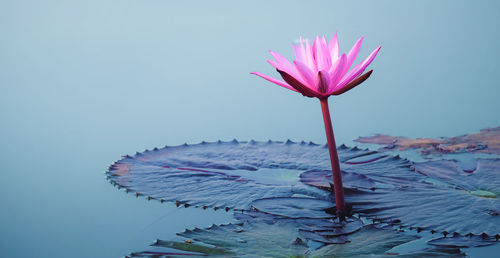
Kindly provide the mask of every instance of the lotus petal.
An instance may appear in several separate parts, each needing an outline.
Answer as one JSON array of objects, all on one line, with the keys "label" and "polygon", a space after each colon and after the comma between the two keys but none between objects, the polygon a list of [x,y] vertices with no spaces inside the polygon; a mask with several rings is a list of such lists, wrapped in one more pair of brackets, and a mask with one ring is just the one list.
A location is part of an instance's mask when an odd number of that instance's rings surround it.
[{"label": "lotus petal", "polygon": [[250,73],[253,74],[254,74],[263,78],[271,82],[281,86],[283,87],[294,91],[296,92],[298,91],[286,83],[279,80],[263,74],[255,72]]}]

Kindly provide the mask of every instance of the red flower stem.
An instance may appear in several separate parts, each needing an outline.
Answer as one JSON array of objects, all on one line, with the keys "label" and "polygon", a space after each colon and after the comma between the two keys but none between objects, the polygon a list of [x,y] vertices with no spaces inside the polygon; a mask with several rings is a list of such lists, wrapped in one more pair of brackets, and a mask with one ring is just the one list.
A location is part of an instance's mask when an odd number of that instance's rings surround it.
[{"label": "red flower stem", "polygon": [[345,209],[344,194],[342,180],[341,175],[340,164],[337,152],[335,140],[329,110],[328,102],[327,98],[322,98],[324,99],[320,99],[327,140],[331,163],[333,177],[333,181],[335,198],[337,214],[342,222],[345,218]]}]

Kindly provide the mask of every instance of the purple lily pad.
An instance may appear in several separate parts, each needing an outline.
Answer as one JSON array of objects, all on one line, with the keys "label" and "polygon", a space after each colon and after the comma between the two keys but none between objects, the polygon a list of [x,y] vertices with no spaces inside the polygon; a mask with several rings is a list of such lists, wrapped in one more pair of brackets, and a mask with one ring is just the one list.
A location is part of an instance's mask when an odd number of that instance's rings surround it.
[{"label": "purple lily pad", "polygon": [[[175,202],[179,205],[248,210],[253,201],[261,199],[271,199],[279,197],[291,197],[298,194],[323,198],[328,202],[328,193],[303,184],[300,180],[314,182],[310,184],[324,189],[329,185],[328,172],[330,167],[327,146],[310,143],[278,142],[254,142],[241,143],[234,141],[229,142],[205,143],[164,148],[137,154],[133,157],[127,156],[111,166],[108,176],[113,183],[151,199]],[[495,235],[500,232],[498,195],[499,191],[496,168],[500,167],[498,160],[479,160],[473,173],[466,173],[448,161],[439,163],[420,163],[416,164],[398,157],[382,155],[376,152],[340,146],[338,150],[344,177],[346,201],[353,206],[353,210],[371,218],[388,221],[401,219],[401,225],[421,229],[452,232]],[[304,215],[307,217],[326,216],[324,211],[309,209],[317,215]],[[413,165],[418,172],[410,169]],[[280,205],[276,198],[275,205]]]},{"label": "purple lily pad", "polygon": [[[438,210],[443,216],[450,217],[445,223],[450,226],[447,231],[451,232],[480,234],[485,233],[489,235],[500,234],[500,159],[478,159],[476,171],[469,173],[464,173],[456,161],[441,160],[415,164],[415,170],[425,175],[432,180],[431,184],[436,187],[446,191],[441,201],[442,205]],[[443,208],[451,205],[461,207],[457,210]],[[455,201],[453,204],[442,203],[450,199]],[[458,225],[452,226],[455,222]]]},{"label": "purple lily pad", "polygon": [[335,244],[326,245],[310,253],[310,257],[358,257],[380,255],[386,255],[389,250],[394,247],[417,239],[417,237],[399,233],[393,230],[379,229],[372,226],[366,226],[359,231],[349,236],[350,242],[341,245]]},{"label": "purple lily pad", "polygon": [[270,198],[268,199],[257,200],[252,203],[252,207],[251,211],[235,212],[235,218],[246,223],[262,223],[273,224],[278,221],[287,221],[295,225],[301,235],[307,239],[329,244],[334,243],[344,243],[350,241],[346,237],[341,238],[338,236],[343,236],[351,234],[357,231],[365,225],[359,218],[353,217],[347,217],[345,221],[340,221],[334,215],[330,214],[332,209],[332,203],[326,201],[310,198]]},{"label": "purple lily pad", "polygon": [[343,235],[347,235],[357,231],[364,226],[364,224],[361,219],[354,217],[347,217],[344,221],[332,220],[320,219],[322,220],[312,219],[305,220],[301,219],[295,221],[300,225],[300,230],[308,231],[317,233],[329,238]]},{"label": "purple lily pad", "polygon": [[[380,153],[371,151],[362,151],[356,147],[346,150],[349,154],[358,150],[358,155],[352,155],[349,157],[341,157],[341,169],[346,175],[347,180],[343,180],[348,187],[343,187],[352,190],[358,190],[360,191],[373,190],[377,188],[388,188],[400,187],[409,184],[418,179],[418,175],[410,170],[413,163],[406,159],[401,158],[397,156],[381,155]],[[323,177],[320,172],[317,176],[329,183],[327,169],[322,171]],[[307,172],[301,175],[301,179],[304,183],[309,178]]]},{"label": "purple lily pad", "polygon": [[369,163],[388,157],[389,155],[377,152],[370,152],[363,155],[362,155],[348,159],[343,162],[346,164],[350,164],[352,165]]},{"label": "purple lily pad", "polygon": [[[184,145],[151,150],[131,156],[126,156],[112,165],[107,173],[109,180],[114,184],[124,188],[129,192],[134,192],[138,196],[145,196],[149,199],[174,202],[178,205],[204,207],[223,208],[227,210],[231,208],[241,210],[249,208],[249,204],[254,200],[275,197],[290,197],[296,194],[312,196],[325,195],[322,192],[301,183],[299,176],[302,172],[313,169],[324,170],[330,168],[327,146],[312,143],[276,142],[259,142],[253,141],[240,143],[235,140],[231,142],[202,143],[193,145]],[[341,160],[347,160],[364,155],[371,152],[364,150],[342,146],[338,149]],[[350,183],[348,179],[345,184],[350,187],[359,187],[356,182]]]},{"label": "purple lily pad", "polygon": [[[331,170],[311,170],[301,174],[300,177],[301,182],[311,186],[317,187],[321,189],[328,190],[332,188],[331,184],[332,180],[332,174]],[[358,173],[341,171],[343,182],[344,180],[343,187],[356,190],[359,189],[369,189],[371,190],[375,189],[375,182],[371,179],[364,175]]]},{"label": "purple lily pad", "polygon": [[500,159],[478,159],[477,168],[474,173],[465,173],[455,161],[444,160],[419,163],[414,164],[415,172],[411,175],[405,175],[411,172],[406,172],[401,176],[409,180],[407,184],[402,183],[396,184],[394,188],[376,189],[373,193],[364,195],[350,195],[347,199],[353,206],[355,211],[363,213],[370,217],[381,220],[400,219],[403,225],[420,230],[424,229],[449,232],[455,232],[465,235],[471,233],[477,235],[484,233],[492,236],[500,233],[500,182],[499,177]]},{"label": "purple lily pad", "polygon": [[391,256],[395,256],[409,258],[433,257],[469,257],[458,248],[449,247],[433,246],[435,247],[424,248],[419,250],[408,252],[399,253],[395,253],[390,251],[385,253],[388,255]]},{"label": "purple lily pad", "polygon": [[344,244],[350,242],[349,238],[346,236],[331,237],[329,238],[327,237],[317,233],[317,232],[299,229],[299,231],[300,235],[307,239],[318,242],[324,244]]},{"label": "purple lily pad", "polygon": [[319,242],[327,244],[338,244],[350,242],[349,235],[359,230],[364,226],[363,222],[359,219],[354,217],[350,217],[343,221],[339,222],[335,221],[330,221],[330,226],[324,223],[318,222],[311,223],[311,225],[306,230],[301,222],[301,228],[299,228],[299,233],[308,239]]},{"label": "purple lily pad", "polygon": [[[375,182],[375,188],[372,192],[359,187],[356,191],[345,191],[346,202],[353,206],[353,211],[361,213],[370,218],[384,221],[401,220],[401,225],[421,230],[430,230],[452,232],[457,232],[464,235],[470,233],[478,235],[484,233],[492,236],[500,233],[500,176],[499,172],[500,164],[500,159],[478,159],[475,171],[466,173],[459,162],[444,160],[420,163],[413,163],[405,159],[390,156],[384,157],[376,153],[366,153],[361,156],[366,162],[359,162],[343,163],[342,169],[353,175],[363,175],[356,184],[362,186],[361,182]],[[301,180],[305,183],[323,189],[329,190],[330,175],[326,171],[320,172],[306,172],[301,175]],[[359,158],[351,158],[359,161]]]},{"label": "purple lily pad", "polygon": [[498,240],[494,237],[475,235],[465,236],[459,235],[448,237],[443,237],[430,240],[427,243],[431,245],[449,247],[476,247],[487,246],[492,245],[498,243]]},{"label": "purple lily pad", "polygon": [[329,201],[309,198],[275,198],[258,199],[251,203],[252,209],[261,212],[284,218],[312,218],[316,219],[327,218],[332,218],[336,215],[326,212],[330,209],[334,208],[335,204]]}]

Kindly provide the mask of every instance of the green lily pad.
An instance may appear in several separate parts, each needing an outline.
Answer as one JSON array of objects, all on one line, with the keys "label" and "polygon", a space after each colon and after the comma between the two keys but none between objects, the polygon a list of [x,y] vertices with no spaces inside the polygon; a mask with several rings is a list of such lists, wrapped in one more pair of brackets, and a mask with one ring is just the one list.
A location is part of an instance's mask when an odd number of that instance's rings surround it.
[{"label": "green lily pad", "polygon": [[[383,257],[397,255],[404,257],[411,257],[446,256],[460,257],[464,256],[457,247],[430,246],[407,253],[393,253],[391,249],[400,245],[405,244],[417,239],[419,237],[404,234],[394,230],[381,228],[371,225],[363,227],[358,231],[347,236],[339,236],[328,238],[306,231],[298,232],[296,225],[292,220],[278,220],[271,224],[256,221],[239,224],[230,224],[210,227],[206,229],[187,230],[177,235],[185,238],[184,242],[166,241],[160,240],[152,245],[153,249],[147,251],[132,253],[131,257],[173,257],[189,255],[235,257]],[[137,256],[145,254],[155,254],[159,256]]]},{"label": "green lily pad", "polygon": [[251,255],[265,257],[304,257],[309,249],[305,239],[301,237],[293,222],[286,221],[278,221],[272,224],[260,223],[228,224],[230,225],[213,226],[207,229],[195,230],[187,230],[179,235],[187,239],[191,239],[198,242],[227,249],[237,256],[246,256]]}]

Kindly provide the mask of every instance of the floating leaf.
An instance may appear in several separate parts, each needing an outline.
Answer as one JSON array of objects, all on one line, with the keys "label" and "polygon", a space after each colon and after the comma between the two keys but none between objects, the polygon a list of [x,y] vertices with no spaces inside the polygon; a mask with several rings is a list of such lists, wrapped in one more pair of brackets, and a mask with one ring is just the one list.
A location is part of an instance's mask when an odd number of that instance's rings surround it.
[{"label": "floating leaf", "polygon": [[[127,176],[127,182],[121,181],[121,186],[142,195],[146,195],[151,198],[163,201],[170,201],[187,206],[191,205],[196,206],[222,208],[237,208],[242,209],[246,208],[253,198],[264,198],[274,196],[290,196],[294,194],[293,186],[258,184],[258,183],[235,176],[217,171],[213,171],[194,169],[190,170],[170,168],[152,167],[147,168],[139,165],[135,165],[131,173]],[[118,176],[118,180],[122,180],[125,176]],[[111,176],[112,180],[117,176]]]},{"label": "floating leaf", "polygon": [[333,218],[334,214],[326,212],[330,209],[334,208],[335,204],[329,201],[309,198],[277,198],[271,198],[259,199],[251,203],[252,209],[265,213],[284,218],[312,218],[316,219],[327,218]]},{"label": "floating leaf", "polygon": [[387,230],[375,228],[374,226],[366,226],[356,233],[349,236],[351,242],[341,245],[333,244],[322,247],[310,253],[310,257],[353,257],[381,255],[385,255],[387,251],[396,246],[415,240],[416,236],[411,236],[399,233],[393,230]]},{"label": "floating leaf", "polygon": [[[441,160],[415,164],[415,170],[431,178],[447,183],[451,187],[441,186],[435,186],[441,191],[445,191],[440,200],[436,200],[436,211],[447,219],[442,221],[442,224],[448,226],[445,230],[452,232],[482,234],[494,235],[500,233],[500,198],[497,197],[500,195],[500,159],[478,159],[476,170],[472,173],[464,173],[460,167],[453,161]],[[427,195],[431,195],[433,191],[431,189]],[[427,196],[421,196],[422,200]],[[455,211],[452,207],[456,207]]]},{"label": "floating leaf", "polygon": [[[308,185],[317,187],[326,190],[330,190],[332,186],[331,187],[332,178],[332,174],[331,170],[311,170],[300,174],[300,181]],[[343,183],[344,188],[355,189],[375,189],[375,182],[371,179],[364,175],[357,173],[350,173],[343,171],[341,171]]]},{"label": "floating leaf", "polygon": [[[382,256],[399,254],[405,257],[447,256],[462,257],[463,255],[458,248],[438,247],[428,247],[409,253],[390,253],[392,248],[415,240],[418,237],[404,234],[394,230],[378,228],[372,225],[366,226],[354,233],[347,236],[339,236],[328,238],[304,231],[299,234],[293,220],[282,219],[269,224],[256,221],[239,224],[230,224],[210,227],[206,229],[187,230],[177,235],[186,238],[186,242],[179,242],[158,240],[153,246],[152,250],[130,254],[134,257],[149,257],[147,256],[137,256],[150,253],[163,254],[168,257],[190,255],[206,255],[238,257],[351,257]],[[311,241],[326,243],[315,248],[310,246],[318,246]],[[184,253],[175,254],[177,250]]]},{"label": "floating leaf", "polygon": [[364,226],[363,222],[359,219],[354,217],[347,217],[344,221],[340,221],[335,216],[335,208],[331,202],[312,198],[270,198],[266,199],[261,199],[254,201],[251,205],[253,211],[250,212],[250,218],[242,216],[244,221],[257,221],[256,218],[264,221],[271,222],[287,219],[295,222],[300,234],[308,239],[324,243],[343,243],[349,241],[347,238],[333,238],[338,236],[347,235],[357,231]]},{"label": "floating leaf", "polygon": [[[414,164],[415,172],[410,176],[411,170],[401,175],[409,182],[398,182],[395,188],[380,188],[369,194],[348,196],[348,200],[353,206],[356,211],[381,220],[401,219],[403,225],[418,229],[424,229],[451,232],[457,232],[464,235],[470,233],[478,235],[484,233],[491,236],[500,233],[500,201],[498,197],[500,193],[500,182],[499,177],[500,159],[478,159],[477,168],[473,173],[464,173],[456,161],[441,160]],[[380,177],[375,180],[384,180]]]},{"label": "floating leaf", "polygon": [[[369,189],[371,190],[379,188],[388,188],[400,187],[404,185],[410,184],[418,179],[419,175],[410,170],[413,163],[406,159],[403,159],[398,156],[381,155],[377,152],[369,152],[342,160],[342,170],[348,173],[352,174],[352,180],[359,186],[355,187],[352,187],[352,190],[356,189],[361,191]],[[301,177],[302,181],[306,176],[305,175]],[[363,157],[363,162],[358,161]],[[374,183],[376,187],[372,187]]]},{"label": "floating leaf", "polygon": [[233,254],[226,250],[221,248],[195,244],[191,241],[181,242],[161,240],[157,240],[155,243],[150,246],[150,250],[146,251],[139,252],[135,252],[130,254],[131,257],[160,257],[183,256],[189,256],[191,257],[196,256],[219,255],[223,255],[227,256]]},{"label": "floating leaf", "polygon": [[349,238],[346,236],[327,237],[321,234],[318,234],[317,232],[299,229],[299,234],[307,239],[318,242],[324,244],[344,244],[350,242]]},{"label": "floating leaf", "polygon": [[[134,156],[127,156],[113,164],[107,174],[112,183],[124,188],[128,191],[157,200],[175,202],[179,205],[221,208],[248,209],[250,203],[254,200],[275,197],[290,197],[297,194],[302,194],[310,196],[325,196],[323,192],[307,186],[300,182],[299,175],[306,170],[326,170],[330,168],[328,150],[325,146],[312,143],[276,142],[258,142],[252,141],[244,143],[234,141],[230,142],[203,143],[194,145],[184,145],[159,149],[138,153]],[[338,149],[341,160],[347,160],[365,155],[372,152],[355,148],[348,148],[343,146]],[[351,182],[347,177],[346,186],[359,187],[355,181]]]},{"label": "floating leaf", "polygon": [[443,237],[431,240],[426,243],[437,246],[452,247],[477,247],[486,246],[498,243],[498,240],[493,237],[477,235],[464,236],[460,235],[457,235],[449,237]]},{"label": "floating leaf", "polygon": [[394,253],[390,251],[386,254],[389,254],[391,258],[393,256],[409,258],[434,257],[467,257],[465,253],[462,252],[459,248],[447,247],[435,246],[437,247],[424,248],[416,251],[406,252]]},{"label": "floating leaf", "polygon": [[[413,235],[404,234],[394,230],[390,227],[381,227],[377,225],[364,226],[360,219],[349,217],[344,221],[340,222],[327,212],[319,212],[330,207],[332,203],[310,198],[274,198],[254,201],[252,207],[258,206],[267,212],[262,212],[257,209],[241,212],[235,212],[235,217],[242,222],[218,226],[214,225],[205,229],[186,230],[178,235],[184,238],[184,241],[169,241],[159,240],[146,251],[130,254],[134,257],[157,257],[163,255],[169,257],[175,256],[196,255],[243,257],[343,257],[388,255],[391,248],[418,239]],[[430,246],[404,255],[408,257],[439,256],[462,256],[458,248],[439,247]],[[317,219],[300,215],[300,210],[305,214],[317,215]],[[273,208],[268,206],[274,203],[284,203],[281,207]],[[307,207],[313,207],[319,214],[309,212]],[[284,211],[288,206],[293,206],[291,212]]]},{"label": "floating leaf", "polygon": [[355,217],[348,217],[343,221],[328,221],[324,220],[320,221],[313,220],[309,221],[296,221],[300,224],[299,233],[308,239],[328,244],[336,243],[336,244],[348,242],[351,240],[346,236],[359,230],[364,226],[363,222],[359,219]]},{"label": "floating leaf", "polygon": [[[248,209],[254,200],[296,196],[301,194],[318,197],[328,201],[328,192],[316,190],[303,184],[300,180],[315,186],[325,188],[330,183],[328,150],[325,146],[310,143],[276,142],[254,142],[241,143],[235,141],[231,142],[206,143],[164,148],[137,154],[133,157],[128,156],[112,165],[108,174],[111,181],[137,194],[164,201],[175,201],[179,205],[224,208]],[[353,206],[353,210],[371,218],[386,221],[401,220],[401,225],[413,228],[452,232],[495,235],[500,232],[498,197],[498,189],[496,168],[500,167],[497,160],[479,160],[474,172],[465,173],[450,161],[438,163],[419,163],[414,165],[418,172],[411,170],[412,163],[407,160],[370,151],[340,146],[338,150],[345,177],[345,189],[346,201]],[[316,175],[323,181],[314,179]]]},{"label": "floating leaf", "polygon": [[483,129],[478,133],[448,138],[433,139],[431,138],[423,138],[411,139],[404,137],[398,137],[378,134],[370,137],[360,137],[354,141],[362,143],[370,143],[374,144],[385,145],[384,149],[397,149],[401,150],[414,149],[419,149],[421,153],[425,155],[430,154],[455,153],[470,152],[479,152],[495,154],[500,154],[500,127]]},{"label": "floating leaf", "polygon": [[299,234],[294,224],[289,221],[278,221],[272,224],[260,223],[245,223],[240,225],[234,224],[217,226],[213,226],[207,229],[187,230],[179,235],[183,237],[214,246],[227,249],[238,256],[243,256],[247,255],[273,257],[291,257],[304,256],[308,250],[307,242]]},{"label": "floating leaf", "polygon": [[[362,156],[344,160],[342,169],[353,175],[358,175],[357,185],[361,186],[363,182],[374,182],[375,186],[373,191],[368,190],[358,187],[356,191],[352,190],[345,191],[346,202],[352,205],[354,212],[359,212],[371,218],[384,221],[401,220],[402,225],[421,230],[425,229],[438,231],[457,232],[465,235],[470,233],[494,235],[500,233],[500,172],[500,159],[478,159],[475,170],[471,172],[464,172],[459,162],[443,160],[413,164],[407,160],[392,156],[382,157],[377,153],[366,153]],[[323,189],[327,189],[331,178],[327,170],[322,171],[309,171],[302,174],[300,179],[305,183]],[[360,162],[361,157],[368,162]],[[348,162],[353,159],[359,162]]]},{"label": "floating leaf", "polygon": [[369,225],[362,228],[357,232],[348,236],[350,241],[344,244],[330,244],[322,247],[309,253],[310,257],[385,257],[389,256],[408,257],[466,257],[457,247],[443,247],[439,246],[431,247],[425,247],[409,252],[393,252],[392,249],[400,245],[405,244],[419,238],[413,235],[404,234],[389,228],[381,228],[374,225]]},{"label": "floating leaf", "polygon": [[157,240],[152,246],[169,248],[186,251],[188,252],[192,252],[210,255],[214,255],[231,254],[228,250],[222,248],[216,247],[209,247],[209,246],[193,244],[192,241],[180,242],[161,240]]}]

